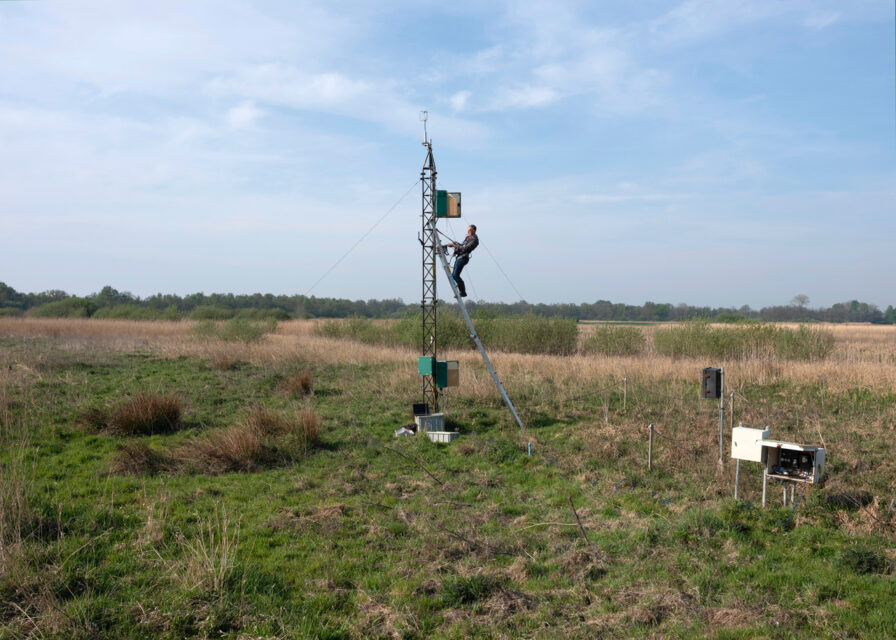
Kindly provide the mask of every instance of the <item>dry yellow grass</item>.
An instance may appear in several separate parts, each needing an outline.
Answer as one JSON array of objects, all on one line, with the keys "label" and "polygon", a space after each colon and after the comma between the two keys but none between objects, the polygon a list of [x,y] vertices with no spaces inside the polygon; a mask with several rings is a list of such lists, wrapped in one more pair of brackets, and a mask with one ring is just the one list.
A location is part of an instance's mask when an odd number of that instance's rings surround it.
[{"label": "dry yellow grass", "polygon": [[[574,356],[550,356],[501,353],[489,354],[501,375],[508,385],[523,386],[535,394],[562,389],[570,397],[593,391],[608,379],[646,382],[692,380],[703,366],[725,366],[728,388],[735,389],[744,384],[765,384],[788,379],[799,384],[825,384],[832,392],[858,388],[880,391],[896,388],[896,326],[815,324],[835,336],[835,352],[824,362],[806,362],[765,359],[709,362],[695,359],[674,359],[656,354],[652,348],[652,334],[659,325],[641,327],[648,339],[648,352],[638,357]],[[404,348],[391,348],[332,339],[314,334],[318,319],[281,322],[274,333],[258,344],[246,344],[194,338],[192,321],[170,322],[145,322],[85,319],[0,318],[0,335],[49,339],[60,347],[71,350],[151,351],[163,357],[196,356],[210,361],[235,360],[261,365],[292,362],[349,364],[380,363],[394,365],[381,382],[385,389],[407,388],[416,384],[415,350]],[[462,363],[460,389],[451,393],[478,399],[495,396],[495,389],[476,351],[463,351],[444,354]],[[7,372],[17,366],[0,354],[0,365],[6,364]],[[587,325],[581,331],[591,331]]]}]

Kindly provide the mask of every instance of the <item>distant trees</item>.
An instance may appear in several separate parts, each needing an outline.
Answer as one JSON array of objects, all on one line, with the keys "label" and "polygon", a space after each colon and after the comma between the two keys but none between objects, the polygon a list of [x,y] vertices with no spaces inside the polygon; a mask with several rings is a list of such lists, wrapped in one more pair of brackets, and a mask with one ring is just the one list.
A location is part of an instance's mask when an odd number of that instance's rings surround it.
[{"label": "distant trees", "polygon": [[[195,293],[184,296],[158,293],[142,299],[129,292],[121,292],[108,285],[87,297],[75,297],[57,289],[38,293],[22,293],[0,281],[0,315],[35,315],[151,319],[175,319],[187,317],[305,318],[342,318],[355,316],[369,318],[400,318],[419,311],[419,304],[406,304],[400,298],[357,300],[297,295],[290,296],[269,294]],[[788,321],[865,322],[896,324],[896,310],[892,304],[884,312],[874,305],[855,300],[835,304],[827,309],[809,309],[809,296],[799,294],[787,305],[765,307],[757,311],[746,305],[736,308],[715,308],[647,301],[642,305],[631,305],[603,300],[587,303],[532,304],[523,300],[512,303],[468,302],[467,307],[481,317],[517,316],[535,315],[541,317],[596,321],[677,321],[701,319],[737,322],[744,320]],[[451,306],[450,302],[442,301],[444,306]]]}]

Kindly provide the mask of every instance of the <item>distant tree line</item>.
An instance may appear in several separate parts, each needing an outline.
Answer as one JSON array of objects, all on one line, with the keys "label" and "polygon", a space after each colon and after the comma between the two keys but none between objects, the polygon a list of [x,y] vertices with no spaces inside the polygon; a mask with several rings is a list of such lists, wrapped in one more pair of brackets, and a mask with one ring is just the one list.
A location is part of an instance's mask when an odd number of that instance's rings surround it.
[{"label": "distant tree line", "polygon": [[[201,319],[224,319],[235,316],[262,319],[367,317],[372,318],[400,318],[419,311],[419,303],[408,304],[397,298],[380,300],[355,300],[299,295],[196,293],[184,296],[160,293],[143,298],[106,286],[100,291],[84,297],[73,296],[61,290],[51,290],[38,293],[21,293],[0,281],[0,315],[24,315],[52,317],[96,317],[134,319],[178,319],[186,317]],[[517,316],[532,315],[551,318],[557,317],[579,320],[630,322],[680,321],[701,318],[724,322],[773,321],[864,322],[883,324],[896,324],[896,310],[891,304],[884,312],[875,305],[854,300],[835,304],[828,308],[807,308],[805,296],[797,296],[791,305],[771,306],[755,310],[746,305],[738,308],[702,307],[680,304],[646,302],[642,305],[631,305],[601,300],[591,303],[534,304],[523,301],[512,303],[468,302],[467,307],[482,317]]]}]

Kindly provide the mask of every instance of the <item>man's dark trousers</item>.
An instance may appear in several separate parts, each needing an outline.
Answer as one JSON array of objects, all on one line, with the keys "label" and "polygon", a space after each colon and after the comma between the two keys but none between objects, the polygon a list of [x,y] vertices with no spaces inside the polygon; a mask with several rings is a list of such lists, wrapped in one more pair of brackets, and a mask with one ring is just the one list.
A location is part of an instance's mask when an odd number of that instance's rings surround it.
[{"label": "man's dark trousers", "polygon": [[452,277],[456,283],[459,290],[462,296],[466,296],[465,282],[461,279],[460,275],[463,269],[470,260],[470,256],[462,256],[456,259],[452,275]]}]

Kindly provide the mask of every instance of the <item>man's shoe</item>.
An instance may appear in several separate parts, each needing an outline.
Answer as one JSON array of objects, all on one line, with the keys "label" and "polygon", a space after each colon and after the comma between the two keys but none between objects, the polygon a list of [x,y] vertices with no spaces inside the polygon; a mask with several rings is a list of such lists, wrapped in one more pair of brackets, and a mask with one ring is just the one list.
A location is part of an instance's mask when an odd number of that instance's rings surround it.
[{"label": "man's shoe", "polygon": [[467,293],[465,291],[461,291],[460,294],[461,297],[467,297]]}]

